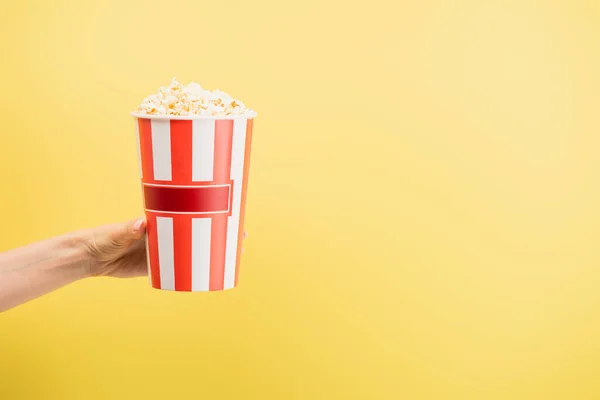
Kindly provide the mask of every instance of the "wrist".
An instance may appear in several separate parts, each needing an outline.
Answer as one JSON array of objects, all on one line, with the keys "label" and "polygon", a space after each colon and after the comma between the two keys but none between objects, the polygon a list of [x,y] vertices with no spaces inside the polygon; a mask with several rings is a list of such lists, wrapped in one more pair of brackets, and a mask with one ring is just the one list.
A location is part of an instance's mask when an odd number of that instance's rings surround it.
[{"label": "wrist", "polygon": [[93,260],[89,252],[87,251],[89,239],[84,230],[67,235],[58,238],[57,249],[61,259],[60,264],[69,269],[75,279],[81,279],[93,276]]}]

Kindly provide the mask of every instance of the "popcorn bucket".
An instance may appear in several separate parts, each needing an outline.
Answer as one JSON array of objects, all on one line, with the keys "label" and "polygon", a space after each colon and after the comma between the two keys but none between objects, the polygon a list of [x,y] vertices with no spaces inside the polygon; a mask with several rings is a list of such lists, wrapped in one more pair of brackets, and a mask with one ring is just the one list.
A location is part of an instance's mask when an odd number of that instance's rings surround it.
[{"label": "popcorn bucket", "polygon": [[177,291],[214,291],[234,288],[238,281],[249,168],[253,117],[191,117],[143,115],[133,113],[136,119],[137,139],[145,212],[147,220],[147,249],[151,286],[157,289]]}]

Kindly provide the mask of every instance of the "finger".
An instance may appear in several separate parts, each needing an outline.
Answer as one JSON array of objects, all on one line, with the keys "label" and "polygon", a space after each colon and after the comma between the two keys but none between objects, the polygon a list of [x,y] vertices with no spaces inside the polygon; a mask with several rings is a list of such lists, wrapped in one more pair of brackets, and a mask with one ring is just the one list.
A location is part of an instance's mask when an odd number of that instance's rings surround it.
[{"label": "finger", "polygon": [[109,276],[112,276],[122,278],[130,278],[148,275],[148,265],[145,246],[145,240],[139,239],[130,245],[120,258],[116,261],[115,268],[110,272]]},{"label": "finger", "polygon": [[144,218],[138,218],[121,224],[112,240],[129,243],[136,240],[141,238],[144,234],[146,229],[146,222]]},{"label": "finger", "polygon": [[[131,263],[130,268],[126,268],[131,277],[143,276],[148,275],[148,263],[146,255],[145,242],[140,240],[133,245],[134,250],[130,253],[131,259]],[[137,244],[140,243],[140,245]]]},{"label": "finger", "polygon": [[139,218],[133,223],[132,230],[132,231],[136,237],[140,237],[145,233],[146,227],[146,222],[145,218]]},{"label": "finger", "polygon": [[243,233],[243,238],[247,238],[248,236],[248,234],[245,230]]},{"label": "finger", "polygon": [[145,232],[146,227],[146,223],[145,218],[139,218],[137,219],[129,222],[127,231],[128,231],[130,236],[137,239],[141,237]]}]

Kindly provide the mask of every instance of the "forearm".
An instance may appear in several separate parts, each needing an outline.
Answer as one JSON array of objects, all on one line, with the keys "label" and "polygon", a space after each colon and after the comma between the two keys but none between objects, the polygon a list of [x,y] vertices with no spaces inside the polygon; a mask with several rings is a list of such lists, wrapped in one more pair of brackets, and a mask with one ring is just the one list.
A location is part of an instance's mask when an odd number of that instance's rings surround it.
[{"label": "forearm", "polygon": [[21,304],[80,279],[90,276],[88,257],[84,249],[72,235],[65,235],[5,252],[0,254],[0,312]]}]

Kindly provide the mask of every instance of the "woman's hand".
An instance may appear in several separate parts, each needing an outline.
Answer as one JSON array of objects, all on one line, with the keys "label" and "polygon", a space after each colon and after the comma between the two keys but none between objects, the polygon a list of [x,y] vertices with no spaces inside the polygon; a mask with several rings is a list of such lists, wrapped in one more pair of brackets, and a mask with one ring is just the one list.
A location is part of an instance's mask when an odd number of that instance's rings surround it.
[{"label": "woman's hand", "polygon": [[26,302],[78,280],[92,276],[107,276],[123,278],[147,276],[147,261],[145,239],[146,224],[143,218],[127,222],[107,225],[80,231],[20,247],[0,254],[0,312]]},{"label": "woman's hand", "polygon": [[[89,273],[93,276],[108,276],[122,278],[129,278],[147,275],[147,257],[145,237],[146,224],[144,219],[142,218],[122,223],[106,225],[85,231],[84,236],[85,251],[89,256]],[[248,235],[244,231],[244,238]]]},{"label": "woman's hand", "polygon": [[108,276],[122,278],[137,277],[147,275],[147,261],[145,237],[146,224],[144,219],[138,219],[127,222],[105,225],[82,232],[83,242],[85,251],[89,258],[89,272],[91,276]]}]

